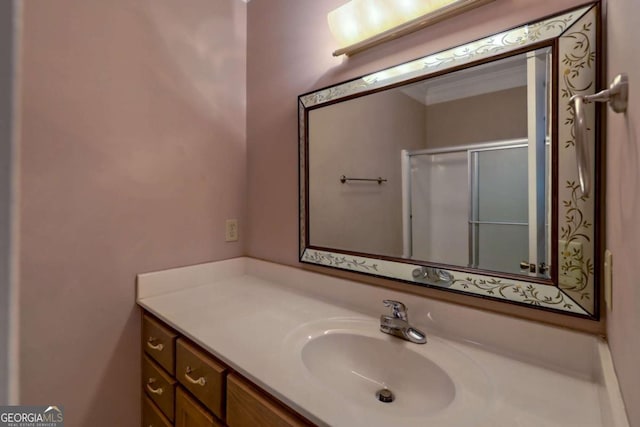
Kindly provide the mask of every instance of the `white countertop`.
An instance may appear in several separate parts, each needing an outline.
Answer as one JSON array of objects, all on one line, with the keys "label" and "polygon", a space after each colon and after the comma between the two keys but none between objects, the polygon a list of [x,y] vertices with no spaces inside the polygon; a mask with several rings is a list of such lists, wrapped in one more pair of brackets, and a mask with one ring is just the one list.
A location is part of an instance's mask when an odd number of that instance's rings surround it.
[{"label": "white countertop", "polygon": [[[231,260],[140,275],[138,279],[138,303],[152,313],[270,393],[318,425],[347,426],[401,425],[432,426],[533,426],[627,427],[626,420],[606,343],[597,337],[467,308],[248,258]],[[302,372],[294,337],[305,326],[329,319],[356,319],[374,324],[385,310],[381,303],[384,298],[399,299],[409,307],[410,323],[427,332],[428,338],[443,344],[468,361],[476,373],[487,379],[488,388],[468,391],[483,402],[483,407],[471,416],[450,411],[446,417],[417,418],[388,411],[381,416],[368,408],[350,401]]]}]

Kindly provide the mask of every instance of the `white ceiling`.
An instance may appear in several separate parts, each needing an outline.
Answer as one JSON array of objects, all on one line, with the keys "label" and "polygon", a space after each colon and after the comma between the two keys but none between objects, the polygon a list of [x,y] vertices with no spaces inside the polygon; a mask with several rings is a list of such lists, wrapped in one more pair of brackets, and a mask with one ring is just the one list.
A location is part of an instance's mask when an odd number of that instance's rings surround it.
[{"label": "white ceiling", "polygon": [[517,87],[526,86],[527,82],[526,67],[526,53],[511,57],[432,78],[418,83],[400,88],[405,94],[426,105],[430,105]]}]

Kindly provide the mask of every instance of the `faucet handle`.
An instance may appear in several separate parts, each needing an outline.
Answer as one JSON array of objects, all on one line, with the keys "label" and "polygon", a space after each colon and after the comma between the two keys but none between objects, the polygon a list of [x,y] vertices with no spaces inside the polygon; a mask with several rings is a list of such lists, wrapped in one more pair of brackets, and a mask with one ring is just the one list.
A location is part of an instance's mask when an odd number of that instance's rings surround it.
[{"label": "faucet handle", "polygon": [[383,300],[383,304],[387,307],[391,307],[392,311],[392,317],[397,318],[407,321],[407,309],[405,305],[401,302],[393,300]]}]

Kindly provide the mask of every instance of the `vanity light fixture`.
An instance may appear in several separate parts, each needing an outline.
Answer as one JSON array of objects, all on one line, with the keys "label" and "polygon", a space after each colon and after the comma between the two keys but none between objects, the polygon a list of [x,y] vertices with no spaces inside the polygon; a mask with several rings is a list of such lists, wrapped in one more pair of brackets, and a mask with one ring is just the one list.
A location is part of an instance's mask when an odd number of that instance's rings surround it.
[{"label": "vanity light fixture", "polygon": [[333,52],[334,57],[345,54],[349,56],[385,42],[413,32],[435,23],[495,0],[350,0],[349,2],[330,12],[327,16],[330,30],[340,45],[339,49]]}]

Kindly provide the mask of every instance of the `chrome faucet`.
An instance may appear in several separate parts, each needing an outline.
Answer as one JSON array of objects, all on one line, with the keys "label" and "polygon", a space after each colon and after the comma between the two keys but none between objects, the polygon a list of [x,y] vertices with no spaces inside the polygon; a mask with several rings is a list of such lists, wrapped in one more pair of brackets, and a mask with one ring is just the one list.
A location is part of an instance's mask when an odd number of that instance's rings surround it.
[{"label": "chrome faucet", "polygon": [[407,307],[399,301],[389,300],[384,300],[383,303],[386,307],[390,307],[392,311],[391,316],[387,315],[381,315],[380,320],[380,328],[381,332],[389,334],[417,344],[422,344],[426,343],[426,335],[421,331],[411,326],[408,321]]}]

